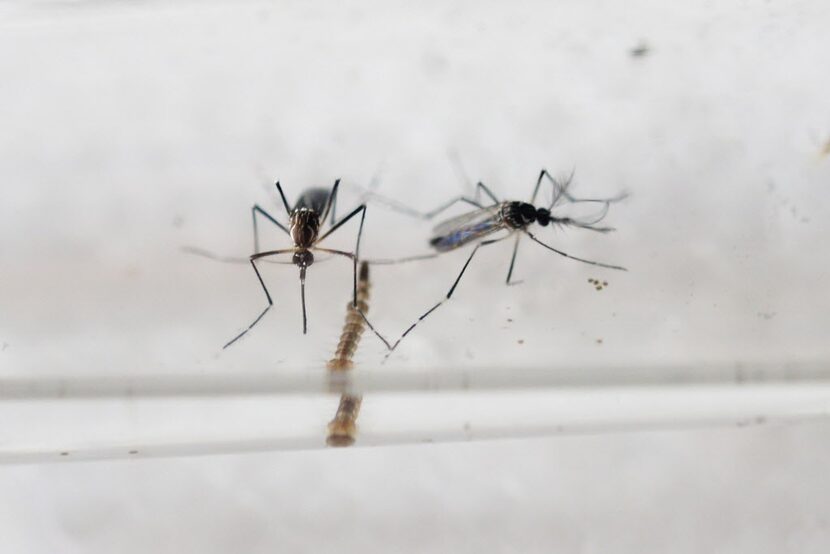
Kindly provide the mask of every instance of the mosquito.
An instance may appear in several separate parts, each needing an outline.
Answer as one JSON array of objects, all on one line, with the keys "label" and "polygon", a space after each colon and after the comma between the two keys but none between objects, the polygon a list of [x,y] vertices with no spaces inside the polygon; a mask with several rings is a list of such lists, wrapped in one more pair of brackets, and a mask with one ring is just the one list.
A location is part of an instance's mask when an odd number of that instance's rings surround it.
[{"label": "mosquito", "polygon": [[[256,203],[251,210],[254,234],[254,253],[249,257],[249,261],[265,294],[268,304],[249,326],[222,347],[227,348],[241,338],[259,322],[273,305],[273,300],[257,266],[257,262],[266,258],[286,254],[293,254],[291,263],[299,268],[299,273],[303,319],[303,334],[307,333],[307,318],[305,298],[305,281],[307,269],[316,261],[313,252],[321,252],[349,258],[353,263],[353,296],[352,305],[357,308],[358,256],[366,210],[365,202],[341,219],[336,219],[336,199],[340,182],[338,178],[330,190],[318,187],[306,189],[300,196],[293,208],[289,206],[280,183],[276,181],[276,187],[289,219],[288,226],[284,225]],[[350,252],[320,247],[319,244],[357,214],[361,214],[359,228],[354,252]],[[265,218],[289,236],[293,243],[293,247],[260,252],[259,245],[258,216]],[[329,230],[320,234],[330,213],[331,217]]]},{"label": "mosquito", "polygon": [[[455,250],[469,244],[476,244],[445,297],[425,312],[393,343],[384,338],[367,320],[367,325],[387,347],[386,359],[414,328],[452,296],[476,253],[482,247],[500,242],[515,235],[513,250],[506,280],[507,286],[520,283],[512,280],[520,239],[525,236],[546,249],[566,258],[592,265],[620,271],[628,271],[623,267],[590,260],[569,254],[541,241],[528,229],[535,223],[541,226],[572,227],[603,233],[612,232],[614,228],[599,225],[606,216],[611,203],[624,199],[626,194],[606,199],[582,199],[572,196],[568,191],[573,179],[573,173],[563,182],[558,182],[544,168],[540,173],[529,202],[500,200],[481,182],[477,183],[474,198],[460,196],[429,212],[422,213],[372,193],[368,195],[394,209],[424,219],[431,219],[458,203],[462,202],[474,206],[474,210],[449,219],[435,226],[429,244],[436,252],[428,254],[392,260],[371,260],[372,264],[394,264],[437,257],[443,253]],[[597,203],[602,205],[600,212],[590,217],[579,218],[555,215],[552,211],[566,203]],[[537,207],[535,202],[544,179],[551,183],[554,197],[548,206]],[[481,191],[488,196],[493,205],[483,205],[479,200]],[[506,235],[495,238],[486,238],[500,231],[506,231]]]}]

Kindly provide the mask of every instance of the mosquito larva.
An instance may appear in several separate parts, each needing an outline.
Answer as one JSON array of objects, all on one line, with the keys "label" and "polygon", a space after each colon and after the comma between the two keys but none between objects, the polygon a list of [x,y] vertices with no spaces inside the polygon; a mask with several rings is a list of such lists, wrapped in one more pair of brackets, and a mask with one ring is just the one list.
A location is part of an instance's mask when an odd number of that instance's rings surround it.
[{"label": "mosquito larva", "polygon": [[331,371],[352,369],[353,365],[352,359],[359,344],[360,339],[365,329],[365,321],[359,312],[367,313],[370,290],[369,275],[369,267],[367,262],[362,262],[360,266],[356,297],[357,310],[351,301],[347,306],[347,312],[341,336],[333,358],[327,363],[327,368]]},{"label": "mosquito larva", "polygon": [[334,447],[344,447],[351,446],[356,441],[357,429],[356,421],[362,401],[362,396],[356,395],[342,394],[340,401],[335,417],[328,425],[328,435],[326,441],[326,445]]},{"label": "mosquito larva", "polygon": [[[346,371],[353,369],[353,357],[356,351],[365,328],[365,320],[363,315],[368,311],[368,304],[370,292],[369,267],[367,262],[361,262],[358,280],[356,297],[357,309],[352,302],[347,305],[347,312],[341,336],[333,358],[327,364],[327,369],[333,372]],[[337,447],[350,446],[355,442],[357,430],[356,422],[362,401],[362,395],[342,394],[336,414],[333,419],[328,425],[327,445]]]}]

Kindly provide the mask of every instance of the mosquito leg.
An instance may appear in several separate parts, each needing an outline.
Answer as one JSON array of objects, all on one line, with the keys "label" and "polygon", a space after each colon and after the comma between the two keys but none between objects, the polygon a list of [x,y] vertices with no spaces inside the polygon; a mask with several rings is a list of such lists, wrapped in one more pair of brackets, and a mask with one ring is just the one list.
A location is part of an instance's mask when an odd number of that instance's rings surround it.
[{"label": "mosquito leg", "polygon": [[479,201],[480,191],[484,191],[487,196],[495,203],[499,202],[493,194],[483,183],[479,182],[476,186],[476,192],[474,198],[470,198],[466,196],[458,196],[425,213],[414,209],[407,205],[390,198],[368,191],[365,197],[373,200],[393,210],[417,219],[430,220],[456,204],[462,202],[479,209],[485,206]]},{"label": "mosquito leg", "polygon": [[628,271],[624,267],[607,264],[576,257],[554,248],[544,243],[529,232],[525,230],[524,233],[528,235],[533,241],[550,250],[564,257],[568,258],[588,264],[606,268],[624,271]]},{"label": "mosquito leg", "polygon": [[353,304],[354,308],[358,309],[357,287],[358,281],[357,271],[360,247],[366,212],[365,204],[362,211],[356,242],[355,251],[355,256],[353,260],[354,271]]},{"label": "mosquito leg", "polygon": [[[390,344],[376,329],[369,320],[361,308],[359,303],[356,301],[357,297],[357,292],[355,288],[353,295],[354,300],[353,305],[354,309],[359,313],[365,323],[384,344],[388,350],[392,349]],[[356,271],[358,258],[353,253],[332,249],[318,247],[314,247],[314,250],[342,256],[351,259],[353,262],[355,270],[355,279],[357,279],[357,275]]]},{"label": "mosquito leg", "polygon": [[[341,254],[342,255],[349,254],[353,262],[354,269],[353,288],[353,306],[357,307],[357,267],[359,256],[359,252],[366,212],[365,204],[359,206],[341,220],[335,224],[323,235],[315,242],[318,244],[357,214],[361,212],[361,215],[354,254],[325,249],[320,250]],[[336,194],[336,189],[332,191],[332,195]]]},{"label": "mosquito leg", "polygon": [[331,225],[335,224],[336,203],[337,195],[340,183],[340,179],[337,179],[334,184],[329,195],[323,214],[320,220],[321,222],[325,222],[326,218],[331,210]]},{"label": "mosquito leg", "polygon": [[353,217],[358,213],[362,211],[364,212],[363,216],[361,219],[361,230],[362,228],[362,223],[365,216],[366,205],[362,204],[356,208],[351,212],[336,223],[332,225],[332,227],[314,242],[317,244],[321,242]]},{"label": "mosquito leg", "polygon": [[571,201],[577,200],[572,197],[567,193],[567,189],[571,182],[575,172],[574,168],[571,173],[565,181],[561,183],[550,175],[550,174],[547,170],[543,168],[540,173],[531,198],[530,203],[534,205],[543,179],[546,178],[550,182],[553,189],[553,199],[548,209],[552,209],[555,204],[559,201],[559,198],[563,196]]},{"label": "mosquito leg", "polygon": [[561,197],[572,203],[580,203],[584,202],[605,204],[606,207],[612,203],[619,201],[629,196],[624,192],[614,197],[608,198],[578,198],[571,195],[568,190],[573,178],[575,170],[572,170],[568,178],[561,182],[552,177],[547,170],[543,169],[540,174],[530,203],[535,205],[535,200],[543,178],[548,180],[553,188],[553,198],[548,209],[552,209],[558,202]]},{"label": "mosquito leg", "polygon": [[336,207],[337,199],[336,192],[335,192],[331,200],[331,219],[330,224],[332,225],[335,223],[336,219]]},{"label": "mosquito leg", "polygon": [[494,195],[491,190],[482,183],[484,182],[479,181],[476,186],[476,201],[478,198],[480,191],[484,191],[485,194],[492,200],[494,204],[500,203],[500,200]]},{"label": "mosquito leg", "polygon": [[483,207],[478,201],[464,196],[457,197],[428,212],[420,212],[403,203],[370,191],[365,194],[364,198],[373,200],[377,203],[399,213],[418,219],[429,220],[459,202],[463,202],[477,208]]},{"label": "mosquito leg", "polygon": [[508,286],[517,285],[523,282],[521,281],[511,281],[517,255],[519,243],[521,236],[520,234],[516,234],[513,251],[509,268],[506,280],[506,283]]},{"label": "mosquito leg", "polygon": [[[448,152],[449,159],[452,164],[454,169],[461,180],[469,187],[472,183],[472,181],[467,174],[457,152],[453,150]],[[475,188],[474,200],[478,203],[480,198],[480,192],[483,190],[496,205],[500,202],[491,191],[479,180]]]},{"label": "mosquito leg", "polygon": [[257,219],[257,213],[264,217],[278,227],[287,234],[290,234],[287,228],[278,221],[257,204],[255,204],[251,209],[253,227],[254,241],[254,252],[259,253],[259,239]]},{"label": "mosquito leg", "polygon": [[[191,246],[182,246],[180,249],[181,252],[193,255],[212,260],[217,262],[231,264],[243,264],[247,265],[250,261],[250,256],[240,257],[221,256],[202,248]],[[264,260],[265,262],[284,265],[294,265],[292,261],[288,261]],[[321,260],[316,263],[320,263],[326,260]]]},{"label": "mosquito leg", "polygon": [[250,262],[255,272],[259,282],[266,296],[269,305],[263,310],[249,326],[223,346],[223,350],[227,348],[238,340],[243,336],[259,322],[273,305],[272,298],[256,265],[256,260],[263,257],[282,254],[294,251],[293,247],[292,249],[286,249],[254,254],[250,257]]},{"label": "mosquito leg", "polygon": [[442,254],[438,252],[434,252],[432,253],[419,255],[393,259],[374,259],[370,260],[366,259],[361,260],[373,265],[396,265],[402,263],[436,258]]},{"label": "mosquito leg", "polygon": [[358,258],[354,253],[337,250],[318,247],[314,247],[313,250],[334,254],[346,257],[353,261],[353,306],[357,309],[357,268]]},{"label": "mosquito leg", "polygon": [[269,292],[255,264],[254,260],[249,261],[253,268],[265,294],[269,305],[261,312],[249,326],[223,346],[223,350],[227,348],[238,340],[243,336],[259,322],[273,305],[273,302]]},{"label": "mosquito leg", "polygon": [[279,181],[278,180],[275,184],[275,185],[281,198],[287,214],[290,218],[291,214],[291,210],[282,189]]},{"label": "mosquito leg", "polygon": [[[530,204],[535,205],[535,201],[539,191],[543,177],[547,175],[550,177],[546,169],[542,169],[540,173],[532,195],[530,200]],[[554,190],[556,187],[556,181],[550,178],[554,185]]]},{"label": "mosquito leg", "polygon": [[484,191],[487,196],[492,200],[494,204],[498,204],[499,200],[495,196],[482,182],[478,182],[476,186],[474,198],[470,200],[468,197],[462,196],[457,197],[442,205],[435,209],[420,215],[421,218],[429,220],[446,210],[458,202],[464,202],[479,209],[484,207],[479,200],[480,195],[480,191]]},{"label": "mosquito leg", "polygon": [[386,344],[389,351],[384,358],[385,361],[399,345],[404,338],[422,321],[425,319],[445,302],[451,298],[466,270],[479,248],[501,241],[503,238],[489,240],[483,241],[477,244],[466,261],[460,272],[445,297],[438,302],[423,314],[405,330],[403,334],[392,344],[383,337],[370,325],[368,325],[380,340]]},{"label": "mosquito leg", "polygon": [[179,249],[185,253],[198,256],[216,261],[218,262],[234,264],[246,264],[250,262],[250,257],[226,257],[217,255],[207,250],[196,247],[188,246],[184,246]]}]

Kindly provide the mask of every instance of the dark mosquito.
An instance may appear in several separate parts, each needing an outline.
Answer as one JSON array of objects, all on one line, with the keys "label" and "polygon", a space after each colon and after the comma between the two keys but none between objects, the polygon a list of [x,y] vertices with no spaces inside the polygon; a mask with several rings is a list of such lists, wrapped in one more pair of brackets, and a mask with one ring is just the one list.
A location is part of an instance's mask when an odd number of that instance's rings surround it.
[{"label": "dark mosquito", "polygon": [[[289,219],[288,226],[284,225],[258,205],[254,205],[251,210],[254,234],[254,245],[255,253],[248,257],[267,299],[268,305],[250,325],[222,347],[226,348],[238,340],[259,322],[273,305],[273,300],[257,267],[256,262],[264,258],[285,254],[293,254],[292,263],[299,267],[299,272],[303,318],[303,334],[307,333],[307,319],[305,299],[305,281],[307,269],[316,261],[313,252],[321,252],[350,258],[353,263],[353,305],[357,307],[357,263],[366,209],[365,203],[360,205],[340,220],[336,219],[336,198],[340,182],[338,178],[330,191],[323,188],[310,188],[303,192],[292,209],[289,205],[279,182],[276,186]],[[319,247],[319,243],[360,212],[360,223],[354,252],[349,252]],[[293,243],[293,247],[263,252],[259,251],[258,215],[267,219],[290,237]],[[321,235],[321,231],[331,213],[330,228]]]},{"label": "dark mosquito", "polygon": [[[515,235],[514,245],[506,281],[508,285],[519,284],[512,280],[520,239],[526,235],[533,241],[547,249],[564,257],[588,264],[627,272],[624,267],[594,261],[574,256],[544,243],[528,230],[534,222],[541,226],[574,227],[602,233],[613,231],[612,227],[598,225],[606,216],[611,203],[621,200],[627,195],[606,199],[582,199],[572,196],[568,190],[572,182],[573,174],[561,184],[543,169],[540,173],[530,201],[500,201],[481,181],[477,184],[474,198],[460,196],[429,212],[424,213],[418,212],[389,199],[385,199],[373,193],[367,194],[394,209],[422,219],[431,219],[461,201],[473,206],[475,210],[449,219],[435,226],[429,244],[436,252],[429,254],[392,260],[371,260],[375,264],[391,264],[433,258],[471,243],[476,244],[445,297],[420,316],[394,343],[390,343],[376,331],[367,320],[367,325],[389,349],[387,357],[416,326],[452,296],[466,270],[479,248],[493,244]],[[580,218],[554,215],[554,209],[566,203],[596,203],[602,206],[600,212],[588,217]],[[549,205],[538,208],[535,203],[544,178],[553,186],[553,198]],[[485,206],[479,200],[480,191],[485,193],[494,204]],[[507,231],[506,235],[496,238],[486,238],[499,231]]]}]

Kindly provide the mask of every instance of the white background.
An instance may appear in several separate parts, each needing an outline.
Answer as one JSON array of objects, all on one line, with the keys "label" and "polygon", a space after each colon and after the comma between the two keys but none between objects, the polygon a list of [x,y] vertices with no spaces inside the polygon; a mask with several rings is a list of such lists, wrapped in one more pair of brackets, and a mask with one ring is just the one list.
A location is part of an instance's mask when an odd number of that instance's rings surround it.
[{"label": "white background", "polygon": [[[587,197],[632,192],[608,217],[618,231],[608,236],[540,230],[539,235],[572,254],[628,266],[629,273],[602,272],[523,243],[517,270],[522,287],[503,287],[510,245],[483,250],[450,303],[419,327],[391,363],[410,368],[462,365],[495,367],[828,360],[827,254],[830,117],[825,70],[830,12],[821,1],[657,4],[643,1],[621,5],[592,2],[447,3],[209,4],[19,2],[0,5],[0,344],[3,375],[257,371],[320,366],[334,347],[350,287],[348,264],[334,260],[311,267],[308,284],[310,335],[301,335],[296,268],[273,266],[265,271],[279,305],[246,340],[223,354],[219,347],[257,314],[265,302],[250,269],[183,255],[179,247],[190,245],[237,257],[251,253],[249,206],[256,201],[281,216],[270,184],[279,177],[292,201],[308,185],[367,184],[377,173],[381,192],[423,210],[465,190],[446,153],[457,151],[467,173],[507,199],[527,198],[541,166],[560,176],[576,168],[576,193]],[[816,423],[792,427],[764,427],[489,443],[130,462],[0,468],[0,533],[9,552],[355,551],[824,552],[828,543],[827,425]],[[465,250],[428,263],[373,270],[372,320],[392,336],[445,293],[464,261]],[[382,257],[424,252],[425,226],[373,205],[367,218],[364,255]],[[383,350],[367,337],[359,362],[376,365]],[[598,293],[586,281],[593,276],[610,282]],[[356,194],[344,185],[343,208],[354,205]],[[348,248],[353,230],[331,243]],[[648,45],[647,56],[630,55],[639,45]]]}]

